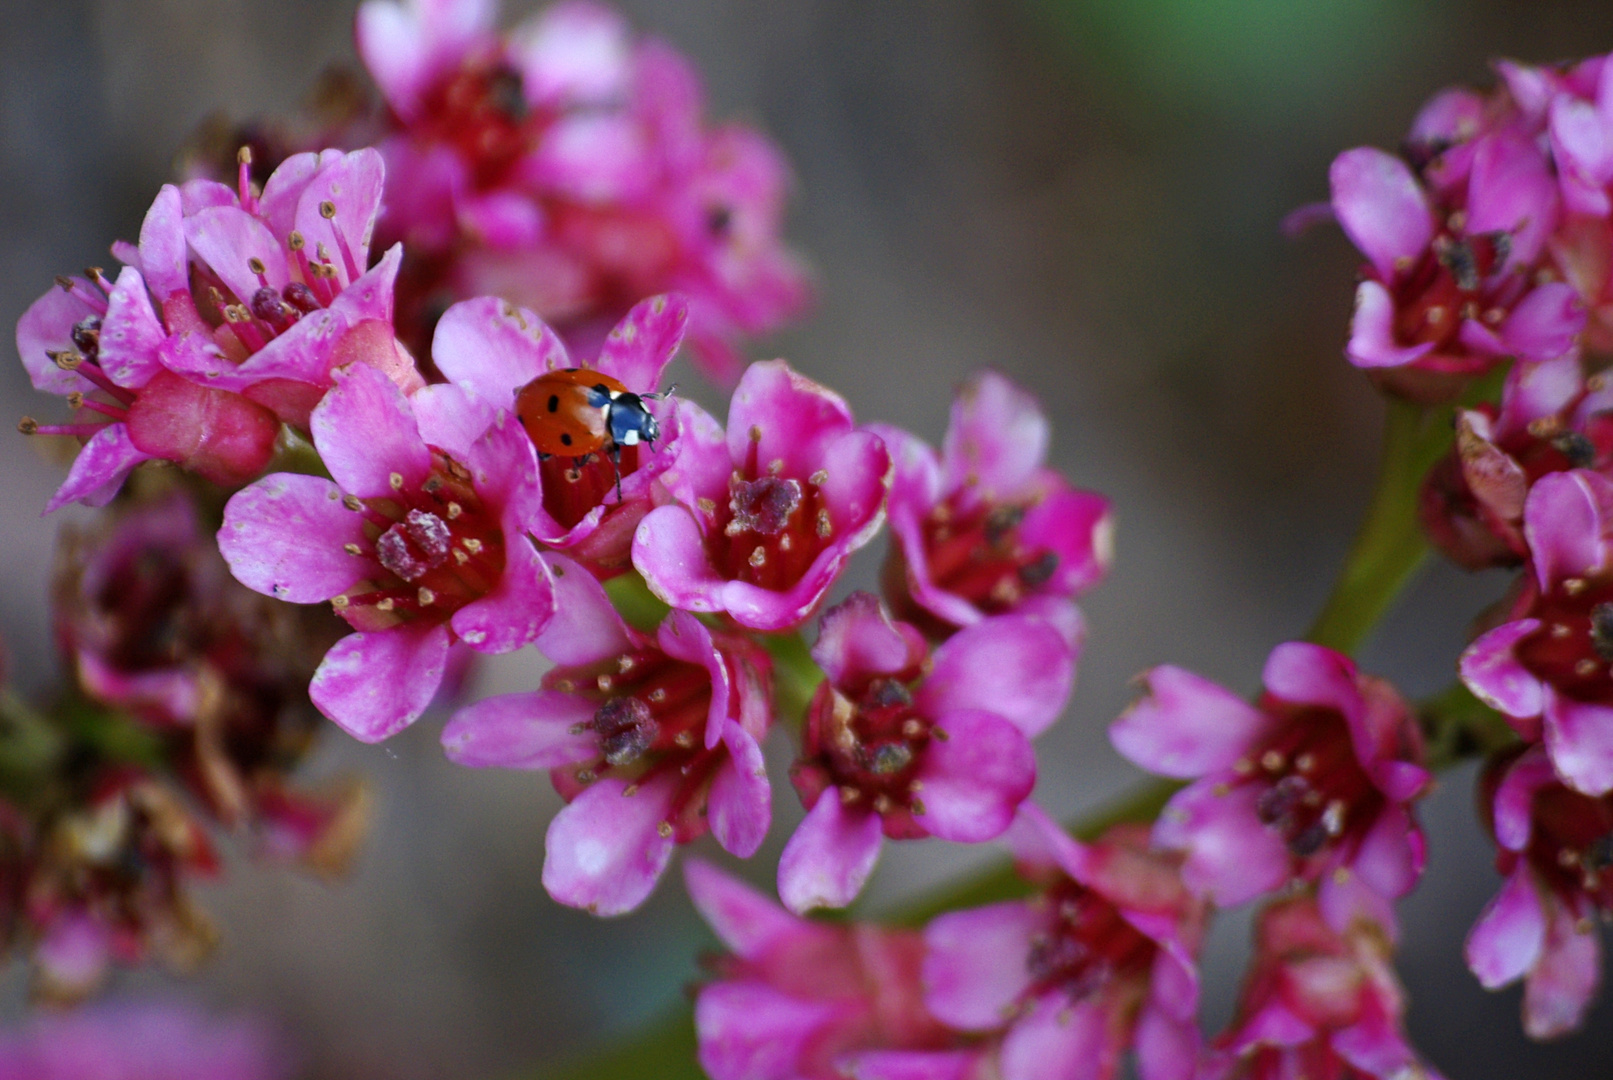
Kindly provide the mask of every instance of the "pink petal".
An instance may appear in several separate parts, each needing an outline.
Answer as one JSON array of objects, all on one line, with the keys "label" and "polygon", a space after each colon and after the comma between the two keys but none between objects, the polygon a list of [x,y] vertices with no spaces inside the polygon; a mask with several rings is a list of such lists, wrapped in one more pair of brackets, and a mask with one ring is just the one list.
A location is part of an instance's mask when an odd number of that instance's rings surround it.
[{"label": "pink petal", "polygon": [[1538,285],[1516,305],[1499,331],[1506,350],[1517,355],[1521,360],[1535,362],[1552,360],[1567,355],[1575,346],[1585,323],[1585,310],[1576,290],[1570,285],[1560,282]]},{"label": "pink petal", "polygon": [[1535,965],[1545,943],[1546,919],[1539,892],[1526,862],[1520,862],[1499,893],[1489,903],[1468,935],[1464,952],[1468,966],[1484,987],[1493,990],[1516,980]]},{"label": "pink petal", "polygon": [[[290,155],[277,166],[264,184],[257,201],[256,213],[276,236],[287,237],[296,227],[297,203],[302,193],[323,167],[335,163],[342,155],[341,151],[332,149],[321,152],[307,151]],[[232,206],[237,200],[232,197],[223,204]]]},{"label": "pink petal", "polygon": [[1401,159],[1375,148],[1365,147],[1347,151],[1336,158],[1329,170],[1333,208],[1344,231],[1370,261],[1384,281],[1392,281],[1397,274],[1396,260],[1419,258],[1434,237],[1434,223],[1427,197],[1411,170]]},{"label": "pink petal", "polygon": [[1613,790],[1613,707],[1580,701],[1548,689],[1544,711],[1544,735],[1545,747],[1559,775],[1565,784],[1587,795],[1599,796]]},{"label": "pink petal", "polygon": [[357,364],[332,372],[334,386],[314,410],[311,419],[311,431],[324,463],[339,486],[345,491],[361,498],[387,498],[395,492],[389,477],[399,475],[405,487],[413,488],[424,482],[431,468],[431,456],[419,432],[405,396],[385,375],[367,364]]},{"label": "pink petal", "polygon": [[728,759],[720,766],[712,781],[708,799],[708,821],[713,835],[724,849],[739,858],[748,858],[755,853],[765,838],[771,823],[771,791],[761,750],[755,738],[734,721],[729,720],[723,733],[723,740],[729,751]]},{"label": "pink petal", "polygon": [[607,337],[595,366],[602,372],[616,378],[632,391],[642,394],[658,389],[662,372],[678,350],[688,327],[689,311],[687,302],[680,294],[653,297],[637,303]]},{"label": "pink petal", "polygon": [[186,240],[192,250],[224,283],[240,303],[248,303],[262,283],[247,263],[254,258],[262,262],[268,285],[282,289],[289,280],[284,249],[262,221],[236,206],[217,206],[207,208],[185,218],[184,227]]},{"label": "pink petal", "polygon": [[460,62],[477,41],[492,29],[496,12],[494,0],[414,0],[406,5],[385,0],[366,0],[357,13],[355,38],[360,57],[391,106],[406,120],[413,117],[419,109],[419,97],[439,73]]},{"label": "pink petal", "polygon": [[1113,558],[1113,520],[1109,500],[1094,493],[1076,490],[1060,490],[1050,495],[1029,510],[1020,526],[1020,541],[1031,549],[1046,548],[1059,558],[1055,574],[1044,589],[1066,596],[1079,595],[1098,583],[1107,573]]},{"label": "pink petal", "polygon": [[184,232],[182,202],[179,189],[171,185],[164,185],[148,210],[142,224],[139,241],[140,270],[160,307],[175,293],[189,293],[188,256]]},{"label": "pink petal", "polygon": [[1192,1080],[1200,1052],[1202,1040],[1197,1025],[1191,1016],[1184,1019],[1173,1017],[1157,1007],[1145,1006],[1139,1017],[1134,1039],[1139,1080]]},{"label": "pink petal", "polygon": [[1403,347],[1396,340],[1394,327],[1396,315],[1395,303],[1389,292],[1378,281],[1362,281],[1357,289],[1350,337],[1346,350],[1347,357],[1356,367],[1367,368],[1396,367],[1410,364],[1431,352],[1434,344],[1426,343]]},{"label": "pink petal", "polygon": [[835,1063],[835,1068],[849,1080],[971,1080],[980,1074],[982,1050],[971,1049],[951,1051],[900,1051],[894,1050],[859,1052],[839,1058]]},{"label": "pink petal", "polygon": [[90,392],[96,388],[80,374],[60,368],[47,354],[64,350],[76,352],[71,340],[72,328],[79,320],[103,314],[77,294],[92,287],[80,279],[79,287],[71,294],[55,285],[31,304],[17,323],[15,338],[18,354],[35,388],[43,392],[62,395],[74,392]]},{"label": "pink petal", "polygon": [[958,842],[975,843],[995,838],[1010,826],[1016,810],[1034,788],[1036,772],[1035,756],[1025,735],[1010,722],[989,712],[963,710],[944,714],[936,719],[936,729],[946,733],[946,738],[935,737],[927,747],[916,778],[922,785],[922,815],[915,806],[916,819],[931,835]]},{"label": "pink petal", "polygon": [[541,556],[526,536],[505,529],[506,564],[493,592],[455,612],[450,621],[455,634],[468,645],[481,652],[492,654],[510,652],[536,641],[555,610],[553,582]]},{"label": "pink petal", "polygon": [[1050,1076],[1062,1080],[1102,1080],[1113,1075],[1120,1048],[1108,1037],[1103,1009],[1093,999],[1064,1005],[1057,994],[1050,994],[1039,1000],[1030,1014],[1020,1019],[1004,1038],[1000,1059],[1002,1080],[1044,1080]]},{"label": "pink petal", "polygon": [[1189,889],[1222,907],[1234,906],[1276,889],[1288,879],[1292,862],[1281,835],[1260,823],[1255,808],[1261,789],[1255,785],[1240,785],[1224,795],[1216,794],[1216,785],[1203,780],[1179,792],[1164,809],[1154,828],[1154,842],[1161,847],[1187,853],[1181,876]]},{"label": "pink petal", "polygon": [[447,383],[426,386],[408,397],[422,440],[429,446],[441,449],[462,462],[469,456],[471,448],[484,434],[494,421],[497,411],[494,406],[457,384]]},{"label": "pink petal", "polygon": [[[368,251],[381,202],[385,169],[380,153],[372,147],[341,155],[319,169],[299,195],[295,217],[295,228],[303,236],[310,258],[317,258],[321,245],[345,282],[351,282],[361,276],[368,265]],[[334,216],[326,217],[322,208],[327,203],[335,208]]]},{"label": "pink petal", "polygon": [[827,388],[793,371],[784,360],[753,363],[742,377],[730,404],[727,438],[731,461],[744,462],[752,452],[752,432],[760,433],[754,450],[761,469],[768,469],[775,460],[783,462],[782,475],[807,478],[822,465],[826,444],[853,429],[852,413],[843,398]]},{"label": "pink petal", "polygon": [[798,936],[811,936],[822,931],[813,924],[807,924],[786,912],[770,897],[699,859],[692,859],[684,864],[685,883],[694,905],[727,950],[743,958],[752,959],[771,951],[776,944]]},{"label": "pink petal", "polygon": [[1516,654],[1516,645],[1542,628],[1539,619],[1525,619],[1503,624],[1479,637],[1463,653],[1459,662],[1459,673],[1464,684],[1485,704],[1508,716],[1522,718],[1538,717],[1544,706],[1544,688],[1540,680],[1521,663]]},{"label": "pink petal", "polygon": [[1573,1031],[1579,1027],[1600,980],[1601,959],[1600,936],[1594,925],[1586,932],[1579,931],[1577,914],[1563,904],[1554,904],[1540,961],[1527,973],[1523,1008],[1525,1033],[1533,1039],[1550,1039]]},{"label": "pink petal", "polygon": [[1150,695],[1137,702],[1110,726],[1110,740],[1121,755],[1150,772],[1186,780],[1231,767],[1271,725],[1271,719],[1238,696],[1197,675],[1173,666],[1166,665],[1155,668],[1146,676]]},{"label": "pink petal", "polygon": [[708,560],[699,528],[690,512],[679,504],[653,509],[640,523],[633,540],[632,561],[652,592],[665,603],[680,610],[707,612],[723,610],[722,597],[727,580],[718,575]]},{"label": "pink petal", "polygon": [[922,663],[929,648],[912,627],[894,622],[878,598],[860,590],[827,612],[820,621],[818,638],[811,650],[812,657],[835,686],[850,686],[875,676],[901,673]]},{"label": "pink petal", "polygon": [[716,420],[692,401],[680,398],[673,402],[678,432],[674,462],[660,475],[659,482],[674,500],[694,508],[701,497],[727,499],[727,485],[733,466],[728,454],[725,432]]},{"label": "pink petal", "polygon": [[680,777],[663,774],[636,788],[632,795],[627,795],[628,783],[612,776],[596,781],[553,819],[546,835],[546,855],[542,875],[543,886],[556,901],[606,917],[630,912],[648,897],[669,861],[674,843],[669,829],[664,836],[660,827],[670,816]]},{"label": "pink petal", "polygon": [[622,94],[632,74],[632,55],[627,24],[616,12],[590,3],[561,3],[547,9],[512,33],[513,55],[523,74],[523,87],[529,102],[568,105],[590,102],[608,102]]},{"label": "pink petal", "polygon": [[1418,828],[1404,807],[1390,802],[1380,812],[1362,840],[1350,867],[1370,887],[1387,898],[1397,899],[1408,893],[1415,885],[1423,869],[1424,845]]},{"label": "pink petal", "polygon": [[1513,235],[1507,266],[1529,266],[1536,260],[1559,217],[1558,192],[1546,154],[1533,140],[1519,131],[1502,129],[1480,139],[1476,145],[1469,183],[1466,231],[1471,235],[1494,231],[1507,231]]},{"label": "pink petal", "polygon": [[319,710],[362,742],[380,742],[408,726],[426,710],[441,684],[447,658],[449,636],[446,626],[413,624],[375,632],[350,634],[332,647],[317,670],[310,686],[310,697]]},{"label": "pink petal", "polygon": [[822,794],[785,846],[778,868],[779,895],[787,908],[800,915],[816,907],[844,907],[858,895],[872,870],[881,846],[882,826],[880,816],[866,810],[844,808],[837,788],[829,788]]},{"label": "pink petal", "polygon": [[891,473],[888,453],[878,437],[869,432],[860,430],[825,439],[819,465],[826,476],[819,490],[829,509],[837,535],[835,543],[846,551],[854,551],[871,541],[883,524],[883,514]]},{"label": "pink petal", "polygon": [[849,1006],[842,1003],[798,1000],[760,981],[726,981],[702,988],[695,1006],[695,1022],[698,1034],[700,1067],[714,1080],[802,1080],[801,1065],[824,1030],[844,1019]]},{"label": "pink petal", "polygon": [[977,488],[983,501],[999,501],[1013,498],[1029,486],[1037,468],[1045,460],[1050,428],[1034,396],[997,372],[987,370],[960,388],[952,406],[950,422],[940,455],[948,492],[966,485]]},{"label": "pink petal", "polygon": [[453,383],[464,386],[498,408],[512,409],[516,391],[543,373],[574,366],[562,342],[538,316],[524,308],[518,308],[495,297],[488,296],[453,304],[437,323],[431,354],[439,370]]},{"label": "pink petal", "polygon": [[1522,852],[1527,848],[1532,830],[1534,796],[1544,787],[1557,781],[1555,772],[1542,746],[1536,743],[1508,767],[1495,793],[1493,826],[1498,845],[1509,851]]},{"label": "pink petal", "polygon": [[[442,731],[441,740],[446,756],[457,764],[470,767],[497,767],[527,769],[552,769],[583,762],[598,756],[597,736],[590,727],[595,711],[588,699],[552,691],[494,696],[458,710]],[[578,726],[588,730],[572,732]]]},{"label": "pink petal", "polygon": [[570,559],[551,552],[544,556],[552,577],[555,614],[535,642],[537,649],[558,666],[582,666],[635,650],[638,646],[595,577]]},{"label": "pink petal", "polygon": [[138,388],[145,385],[160,367],[156,349],[167,335],[153,308],[145,283],[139,272],[127,266],[120,274],[110,295],[99,338],[99,363],[114,383],[127,388]]},{"label": "pink petal", "polygon": [[1526,503],[1524,525],[1539,584],[1543,591],[1549,591],[1556,582],[1573,577],[1593,576],[1606,566],[1607,554],[1604,538],[1605,524],[1602,508],[1608,504],[1605,494],[1608,484],[1583,469],[1542,476],[1531,489]]},{"label": "pink petal", "polygon": [[1047,929],[1048,915],[1019,900],[946,914],[934,919],[924,931],[926,949],[922,972],[925,1006],[944,1024],[966,1031],[990,1031],[1001,1027],[1016,1002],[1032,983],[1027,964],[1037,934]]},{"label": "pink petal", "polygon": [[81,448],[62,485],[47,503],[43,513],[47,514],[73,502],[80,502],[90,506],[101,506],[110,501],[134,467],[153,457],[136,448],[129,438],[127,424],[115,423],[102,428]]},{"label": "pink petal", "polygon": [[257,592],[293,603],[314,603],[332,599],[375,570],[371,559],[349,554],[343,547],[349,543],[367,546],[364,514],[348,510],[342,503],[340,490],[328,480],[310,475],[278,473],[262,479],[234,495],[225,507],[223,524],[218,534],[219,549],[236,579]]},{"label": "pink petal", "polygon": [[1266,691],[1284,702],[1332,709],[1353,722],[1362,716],[1364,704],[1357,682],[1357,668],[1347,657],[1332,649],[1304,642],[1289,642],[1275,646],[1264,667],[1262,679]]},{"label": "pink petal", "polygon": [[1066,705],[1075,680],[1074,654],[1058,630],[1042,621],[1011,615],[989,618],[952,636],[934,652],[930,673],[914,694],[915,705],[922,714],[933,716],[956,709],[983,709],[1009,720],[1029,738],[1035,738],[1055,722]]}]

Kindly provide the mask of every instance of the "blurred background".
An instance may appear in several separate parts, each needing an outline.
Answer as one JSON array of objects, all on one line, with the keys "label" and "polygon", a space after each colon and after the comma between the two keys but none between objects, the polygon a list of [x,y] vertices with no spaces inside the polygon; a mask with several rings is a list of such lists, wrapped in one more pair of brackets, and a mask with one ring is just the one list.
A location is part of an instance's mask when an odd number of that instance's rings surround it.
[{"label": "blurred background", "polygon": [[[707,79],[711,116],[759,123],[782,145],[799,178],[790,236],[816,267],[821,301],[807,323],[763,347],[845,394],[862,419],[896,422],[938,441],[953,386],[972,368],[991,363],[1038,391],[1055,425],[1053,464],[1115,500],[1120,528],[1114,574],[1085,604],[1092,634],[1070,714],[1041,741],[1041,800],[1065,816],[1134,780],[1103,735],[1141,669],[1169,660],[1250,692],[1271,645],[1303,634],[1347,545],[1373,475],[1381,405],[1341,356],[1357,258],[1334,227],[1289,242],[1277,224],[1297,204],[1325,198],[1328,161],[1350,145],[1396,146],[1423,99],[1450,82],[1488,82],[1490,58],[1549,61],[1613,49],[1613,6],[1598,0],[709,0],[623,3],[639,27],[684,51]],[[117,996],[184,992],[275,1017],[302,1047],[312,1077],[503,1077],[562,1059],[655,1015],[698,974],[691,957],[710,943],[672,874],[640,913],[607,924],[552,904],[539,886],[543,829],[559,803],[544,776],[451,767],[437,748],[438,716],[382,747],[362,747],[331,728],[315,772],[363,772],[379,796],[374,832],[349,881],[335,886],[239,861],[200,897],[225,931],[217,959],[188,987],[153,972],[119,979]],[[56,274],[106,262],[111,239],[132,238],[179,145],[205,113],[221,108],[238,118],[290,110],[326,64],[353,62],[350,0],[0,0],[0,322],[9,327]],[[1580,1035],[1542,1049],[1518,1033],[1518,992],[1483,993],[1460,959],[1464,932],[1500,882],[1472,811],[1472,769],[1448,773],[1424,809],[1431,853],[1425,883],[1403,906],[1402,973],[1411,992],[1412,1037],[1449,1077],[1604,1076],[1613,1050],[1613,1005],[1604,999]],[[0,435],[1,616],[13,681],[36,690],[53,678],[44,602],[55,526],[36,517],[62,470],[22,436]],[[1417,697],[1448,685],[1470,620],[1506,583],[1432,566],[1365,650],[1362,664]],[[876,910],[984,856],[931,843],[888,846],[869,901]],[[1248,917],[1220,921],[1206,958],[1211,1031],[1228,1019],[1246,947]],[[765,883],[800,809],[786,784],[776,790],[775,839],[745,871]],[[486,668],[477,694],[530,688],[540,668],[530,652]],[[0,367],[8,416],[48,409],[13,362]],[[24,1010],[24,972],[15,964],[0,983],[4,1016]],[[846,586],[874,583],[879,553],[867,553]]]}]

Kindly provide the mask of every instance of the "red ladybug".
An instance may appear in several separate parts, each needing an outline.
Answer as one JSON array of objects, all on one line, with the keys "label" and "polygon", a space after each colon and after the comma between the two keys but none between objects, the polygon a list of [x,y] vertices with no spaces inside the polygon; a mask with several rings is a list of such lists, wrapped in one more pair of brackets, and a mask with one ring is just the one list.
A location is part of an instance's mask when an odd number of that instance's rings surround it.
[{"label": "red ladybug", "polygon": [[638,395],[628,390],[619,380],[591,369],[571,368],[547,372],[522,387],[515,398],[516,414],[541,456],[583,458],[602,451],[609,455],[617,471],[617,494],[620,502],[620,453],[623,446],[652,445],[660,437],[659,424],[643,402],[663,398],[673,392]]}]

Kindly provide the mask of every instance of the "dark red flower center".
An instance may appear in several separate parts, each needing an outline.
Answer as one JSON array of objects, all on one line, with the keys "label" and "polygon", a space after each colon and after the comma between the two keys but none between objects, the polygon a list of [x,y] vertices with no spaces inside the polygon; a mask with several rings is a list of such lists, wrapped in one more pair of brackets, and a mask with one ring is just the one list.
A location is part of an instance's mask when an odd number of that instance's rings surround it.
[{"label": "dark red flower center", "polygon": [[1304,709],[1295,714],[1256,754],[1233,764],[1241,782],[1261,787],[1255,810],[1261,822],[1281,833],[1292,855],[1305,858],[1375,818],[1385,799],[1358,762],[1346,720],[1332,709]]},{"label": "dark red flower center", "polygon": [[350,544],[349,553],[371,555],[379,566],[377,575],[353,587],[333,602],[338,613],[357,630],[376,630],[419,618],[441,623],[466,605],[488,594],[499,583],[506,561],[505,541],[498,519],[477,494],[464,467],[444,453],[433,450],[433,471],[417,488],[405,488],[401,475],[393,474],[394,496],[361,500],[349,495],[344,504],[352,511],[365,515],[366,545]]},{"label": "dark red flower center", "polygon": [[[608,454],[599,453],[580,458],[550,456],[540,462],[544,508],[559,525],[567,529],[573,528],[597,506],[615,504],[617,500],[618,474]],[[620,477],[624,479],[637,471],[640,464],[640,446],[622,446],[619,457]]]},{"label": "dark red flower center", "polygon": [[1518,644],[1517,653],[1520,662],[1532,673],[1561,692],[1579,700],[1613,704],[1613,679],[1609,679],[1613,653],[1613,583],[1572,578],[1562,581],[1537,601],[1531,614],[1542,622],[1540,629]]},{"label": "dark red flower center", "polygon": [[1118,909],[1101,895],[1073,881],[1063,881],[1044,896],[1053,916],[1050,927],[1033,938],[1026,966],[1033,982],[1027,993],[1033,995],[1051,991],[1061,992],[1073,1001],[1086,998],[1120,977],[1147,977],[1158,946],[1124,919]]},{"label": "dark red flower center", "polygon": [[805,479],[784,476],[782,460],[759,469],[757,459],[757,441],[753,440],[746,468],[734,470],[730,478],[726,501],[702,500],[698,508],[707,522],[706,547],[715,567],[727,578],[744,581],[765,589],[783,592],[796,584],[835,535],[835,522],[820,487],[828,478],[822,470]]},{"label": "dark red flower center", "polygon": [[963,598],[990,615],[1007,611],[1051,580],[1059,566],[1058,554],[1044,547],[1026,545],[1018,528],[1033,503],[983,503],[968,508],[956,496],[937,505],[923,523],[925,546],[930,577],[936,587]]},{"label": "dark red flower center", "polygon": [[917,837],[929,834],[914,823],[913,814],[923,814],[922,785],[916,775],[924,752],[932,739],[946,739],[945,732],[915,709],[909,683],[900,677],[918,672],[876,677],[846,694],[826,681],[820,684],[809,709],[808,726],[802,757],[792,769],[792,780],[805,801],[837,796],[849,806],[865,806],[884,817],[887,834],[896,837]]},{"label": "dark red flower center", "polygon": [[635,786],[670,770],[677,770],[684,778],[667,824],[682,842],[703,833],[704,801],[697,797],[728,752],[722,744],[709,751],[705,746],[705,733],[713,690],[710,672],[703,666],[676,659],[651,646],[588,665],[552,669],[543,679],[543,688],[581,697],[597,705],[592,719],[573,729],[575,735],[590,731],[597,737],[599,753],[595,760],[553,772],[554,783],[568,801],[602,776],[619,776]]},{"label": "dark red flower center", "polygon": [[1421,259],[1398,276],[1393,291],[1396,302],[1395,337],[1400,344],[1408,346],[1431,342],[1440,353],[1458,345],[1457,335],[1463,320],[1475,320],[1492,328],[1499,327],[1527,284],[1517,275],[1498,276],[1510,253],[1511,239],[1505,231],[1463,236],[1445,229],[1436,236]]},{"label": "dark red flower center", "polygon": [[474,185],[483,189],[499,186],[511,169],[534,145],[553,117],[546,112],[531,109],[526,101],[521,72],[501,61],[467,65],[431,88],[423,98],[417,130],[426,139],[451,145],[470,166]]},{"label": "dark red flower center", "polygon": [[1589,797],[1554,782],[1537,791],[1532,805],[1533,827],[1527,855],[1538,874],[1563,896],[1586,895],[1602,912],[1613,913],[1613,799]]}]

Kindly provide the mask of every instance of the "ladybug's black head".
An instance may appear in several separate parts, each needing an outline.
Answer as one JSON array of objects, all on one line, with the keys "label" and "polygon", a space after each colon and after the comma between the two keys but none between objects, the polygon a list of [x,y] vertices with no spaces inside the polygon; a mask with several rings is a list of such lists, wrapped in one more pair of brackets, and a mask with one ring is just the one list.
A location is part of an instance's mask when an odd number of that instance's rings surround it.
[{"label": "ladybug's black head", "polygon": [[612,440],[619,446],[634,446],[640,443],[653,444],[660,436],[658,421],[645,406],[640,396],[630,392],[616,394],[609,406],[608,423]]}]

